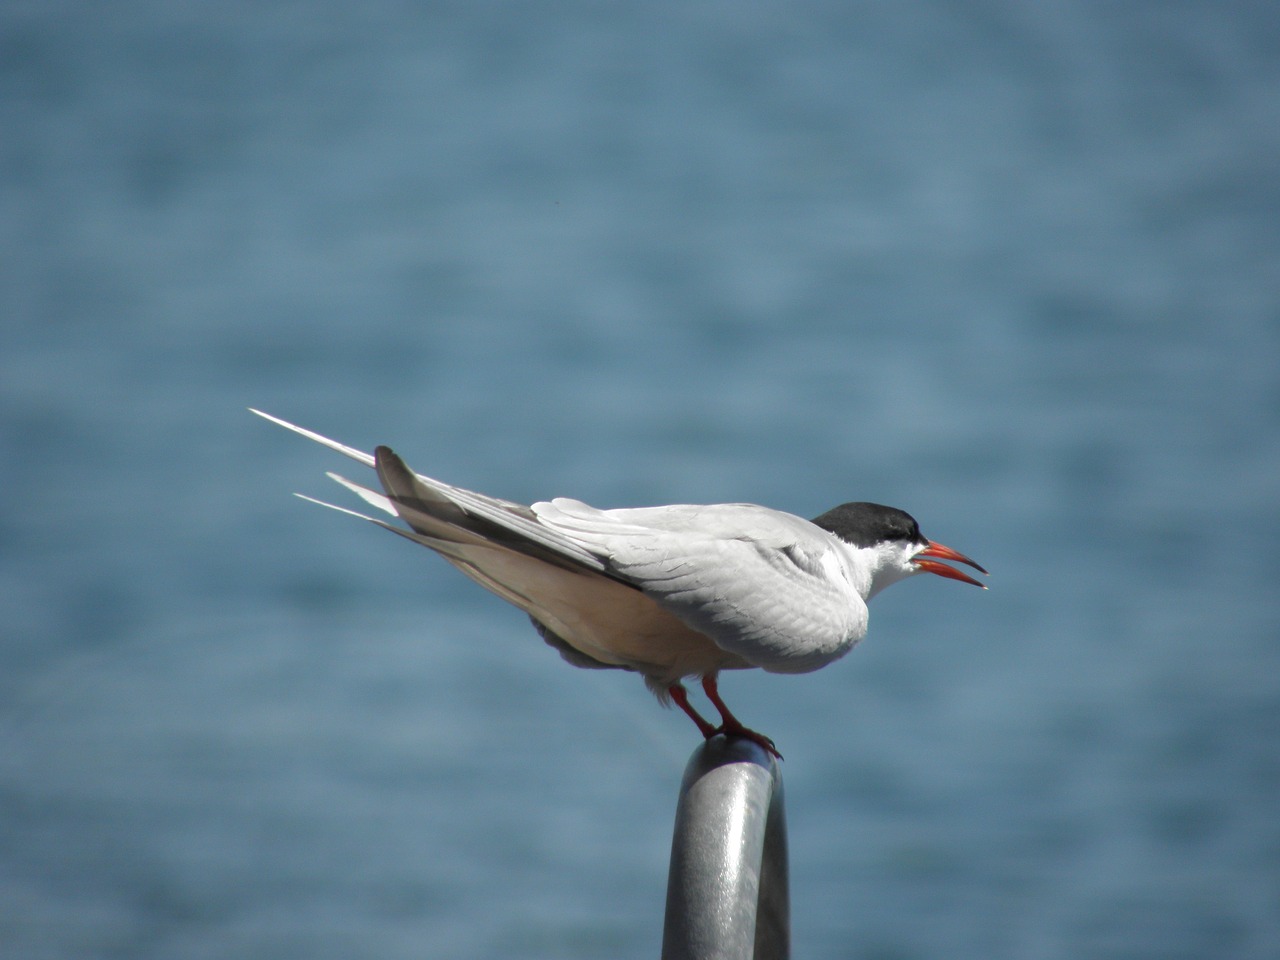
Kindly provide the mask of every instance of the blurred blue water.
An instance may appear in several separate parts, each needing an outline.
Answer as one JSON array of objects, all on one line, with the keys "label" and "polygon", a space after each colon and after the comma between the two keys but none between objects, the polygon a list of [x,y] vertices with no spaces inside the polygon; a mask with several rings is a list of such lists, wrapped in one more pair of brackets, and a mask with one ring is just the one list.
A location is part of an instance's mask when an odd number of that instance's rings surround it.
[{"label": "blurred blue water", "polygon": [[1280,453],[1280,16],[1271,4],[558,4],[545,6],[361,4],[10,3],[0,9],[0,483],[0,950],[13,957],[643,957],[657,952],[675,787],[696,735],[684,718],[658,710],[635,677],[568,670],[516,614],[412,546],[289,499],[291,490],[336,497],[321,472],[350,466],[247,416],[251,403],[361,447],[390,442],[420,470],[516,500],[569,494],[603,506],[745,499],[811,515],[848,498],[893,502],[994,571],[990,594],[915,580],[876,598],[869,640],[840,665],[807,677],[726,676],[729,703],[785,751],[798,957],[1274,957],[1280,950],[1280,605],[1277,601]]}]

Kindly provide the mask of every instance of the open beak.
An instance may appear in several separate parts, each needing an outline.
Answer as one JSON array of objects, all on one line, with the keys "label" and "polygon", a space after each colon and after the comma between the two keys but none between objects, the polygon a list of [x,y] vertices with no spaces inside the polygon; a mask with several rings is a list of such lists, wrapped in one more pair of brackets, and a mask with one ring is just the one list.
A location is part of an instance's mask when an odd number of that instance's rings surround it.
[{"label": "open beak", "polygon": [[919,558],[938,558],[966,564],[987,576],[987,571],[973,560],[955,550],[936,542],[930,541],[925,549],[916,554],[913,559],[918,569],[922,571],[975,585],[985,589],[985,585],[953,567],[932,560]]}]

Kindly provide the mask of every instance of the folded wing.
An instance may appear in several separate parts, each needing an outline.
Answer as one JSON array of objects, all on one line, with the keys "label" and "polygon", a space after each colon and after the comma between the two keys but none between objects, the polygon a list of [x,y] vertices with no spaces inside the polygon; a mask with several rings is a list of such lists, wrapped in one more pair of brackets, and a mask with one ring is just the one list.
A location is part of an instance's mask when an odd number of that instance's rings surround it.
[{"label": "folded wing", "polygon": [[819,668],[847,652],[865,633],[868,618],[865,602],[844,576],[838,547],[830,535],[799,517],[750,504],[685,505],[619,510],[599,510],[574,500],[559,499],[531,507],[541,522],[582,545],[605,562],[610,573],[638,587],[689,626],[709,636],[718,646],[765,670],[784,673],[805,672]]}]

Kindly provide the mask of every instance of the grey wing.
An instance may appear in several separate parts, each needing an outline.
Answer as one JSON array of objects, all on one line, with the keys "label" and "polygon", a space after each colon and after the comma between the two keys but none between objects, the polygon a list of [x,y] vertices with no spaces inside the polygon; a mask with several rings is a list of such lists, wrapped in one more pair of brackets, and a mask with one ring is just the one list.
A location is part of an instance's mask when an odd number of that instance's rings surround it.
[{"label": "grey wing", "polygon": [[606,574],[605,564],[590,551],[542,523],[529,507],[449,485],[415,473],[389,448],[382,446],[375,449],[375,461],[379,478],[397,514],[417,532],[430,536],[501,546],[562,567]]},{"label": "grey wing", "polygon": [[800,518],[753,505],[677,506],[631,510],[600,511],[575,501],[558,500],[532,506],[541,521],[580,543],[605,560],[611,573],[634,585],[693,628],[709,636],[718,646],[769,672],[792,673],[817,669],[844,654],[866,632],[867,605],[842,575],[827,534]]}]

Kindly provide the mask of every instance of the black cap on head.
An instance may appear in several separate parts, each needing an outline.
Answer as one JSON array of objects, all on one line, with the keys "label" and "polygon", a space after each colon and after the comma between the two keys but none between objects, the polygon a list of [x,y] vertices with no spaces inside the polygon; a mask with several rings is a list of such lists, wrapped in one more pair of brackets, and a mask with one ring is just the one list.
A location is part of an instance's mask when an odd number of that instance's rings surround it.
[{"label": "black cap on head", "polygon": [[849,502],[836,507],[810,521],[858,548],[871,547],[878,543],[897,540],[924,545],[929,543],[921,533],[916,520],[904,511],[896,508],[868,502]]}]

